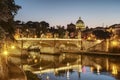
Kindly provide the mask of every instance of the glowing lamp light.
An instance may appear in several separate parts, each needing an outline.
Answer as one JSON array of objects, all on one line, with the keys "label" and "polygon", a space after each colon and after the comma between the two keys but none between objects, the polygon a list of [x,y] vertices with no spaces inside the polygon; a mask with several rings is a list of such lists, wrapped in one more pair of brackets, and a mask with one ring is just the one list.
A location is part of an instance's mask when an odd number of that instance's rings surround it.
[{"label": "glowing lamp light", "polygon": [[4,55],[8,55],[8,51],[4,51],[4,53],[3,51]]},{"label": "glowing lamp light", "polygon": [[15,46],[11,46],[11,49],[15,49]]},{"label": "glowing lamp light", "polygon": [[67,63],[67,67],[68,66],[71,64]]},{"label": "glowing lamp light", "polygon": [[82,66],[80,65],[78,65],[78,72],[82,72]]},{"label": "glowing lamp light", "polygon": [[100,43],[101,41],[102,40],[97,40],[97,43]]},{"label": "glowing lamp light", "polygon": [[38,68],[41,70],[42,70],[42,67]]},{"label": "glowing lamp light", "polygon": [[34,63],[37,63],[39,61],[36,59],[35,58]]},{"label": "glowing lamp light", "polygon": [[97,69],[97,73],[100,73],[100,66],[98,64]]},{"label": "glowing lamp light", "polygon": [[94,69],[93,68],[92,66],[90,69],[90,70],[92,73]]},{"label": "glowing lamp light", "polygon": [[89,40],[91,40],[91,37],[86,38]]},{"label": "glowing lamp light", "polygon": [[26,29],[27,32],[30,30]]},{"label": "glowing lamp light", "polygon": [[67,45],[68,44],[71,42],[67,41]]},{"label": "glowing lamp light", "polygon": [[35,36],[34,34],[34,38],[37,38],[36,34]]},{"label": "glowing lamp light", "polygon": [[34,55],[33,58],[34,59],[37,57]]},{"label": "glowing lamp light", "polygon": [[118,42],[117,41],[113,41],[111,42],[112,46],[117,46],[118,44]]},{"label": "glowing lamp light", "polygon": [[79,40],[82,41],[81,37]]},{"label": "glowing lamp light", "polygon": [[118,74],[117,68],[114,64],[112,67],[112,74],[115,74],[113,75]]},{"label": "glowing lamp light", "polygon": [[49,76],[48,77],[47,75],[46,80],[49,80]]}]

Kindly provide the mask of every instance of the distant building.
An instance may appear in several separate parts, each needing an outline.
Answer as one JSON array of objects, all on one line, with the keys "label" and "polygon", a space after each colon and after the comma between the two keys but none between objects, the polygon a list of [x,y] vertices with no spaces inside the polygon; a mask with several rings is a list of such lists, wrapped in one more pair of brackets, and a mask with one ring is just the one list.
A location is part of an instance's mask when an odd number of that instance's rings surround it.
[{"label": "distant building", "polygon": [[112,32],[113,35],[112,39],[117,39],[115,38],[120,39],[120,24],[115,24],[111,26],[107,29],[107,31]]},{"label": "distant building", "polygon": [[83,31],[85,30],[85,25],[83,21],[83,19],[82,21],[80,16],[79,18],[76,22],[76,32],[77,36],[76,37],[80,39],[84,38],[84,36],[82,35],[84,35]]},{"label": "distant building", "polygon": [[83,19],[82,21],[80,16],[79,19],[76,23],[76,29],[80,29],[81,31],[85,30],[85,25],[83,21]]}]

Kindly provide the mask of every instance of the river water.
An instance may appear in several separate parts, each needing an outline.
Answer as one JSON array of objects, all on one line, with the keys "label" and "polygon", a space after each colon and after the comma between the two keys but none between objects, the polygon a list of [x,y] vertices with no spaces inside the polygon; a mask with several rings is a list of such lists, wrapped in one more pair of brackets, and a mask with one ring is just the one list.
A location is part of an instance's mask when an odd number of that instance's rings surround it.
[{"label": "river water", "polygon": [[42,78],[42,80],[120,80],[120,60],[119,56],[113,56],[95,55],[76,54],[74,53],[61,53],[60,55],[44,54],[40,54],[33,52],[31,52],[29,56],[30,59],[31,55],[33,57],[30,62],[29,60],[29,64],[31,67],[32,71],[38,75],[38,77]]}]

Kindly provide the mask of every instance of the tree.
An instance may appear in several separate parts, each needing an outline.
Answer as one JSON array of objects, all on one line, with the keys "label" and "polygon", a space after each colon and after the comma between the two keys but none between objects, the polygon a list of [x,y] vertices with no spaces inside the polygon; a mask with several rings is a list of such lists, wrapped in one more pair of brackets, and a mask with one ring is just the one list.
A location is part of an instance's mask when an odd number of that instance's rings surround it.
[{"label": "tree", "polygon": [[67,30],[69,33],[77,31],[76,30],[75,24],[72,23],[67,25]]},{"label": "tree", "polygon": [[63,38],[65,34],[65,30],[64,26],[60,27],[62,26],[57,26],[57,30],[59,35],[59,38]]},{"label": "tree", "polygon": [[14,0],[0,0],[0,28],[1,26],[10,37],[11,39],[15,39],[13,38],[14,30],[14,26],[13,28],[14,22],[14,17],[17,13],[18,9],[22,8],[21,7],[15,4]]},{"label": "tree", "polygon": [[98,39],[107,39],[111,37],[111,33],[107,31],[100,30],[96,30],[92,32],[96,37]]},{"label": "tree", "polygon": [[37,74],[33,74],[33,73],[29,71],[25,71],[27,78],[27,80],[42,80],[38,78]]},{"label": "tree", "polygon": [[8,20],[8,22],[2,21],[0,23],[0,27],[4,29],[5,33],[5,34],[8,38],[8,35],[10,39],[14,40],[14,37],[13,36],[15,32],[14,29],[13,24],[14,26],[14,22],[12,20]]},{"label": "tree", "polygon": [[[9,38],[14,39],[13,35],[14,33],[14,26],[13,28],[14,22],[14,17],[17,13],[17,12],[20,7],[21,6],[16,5],[14,1],[15,0],[0,0],[0,31],[1,29],[0,35],[3,40],[5,39],[3,38],[6,38],[11,37]],[[5,57],[2,55],[0,57],[0,63],[2,71],[1,69],[0,72],[0,80],[9,80],[8,77],[9,76],[8,67],[6,64],[7,64],[6,61]],[[0,44],[0,50],[3,46],[3,44],[1,48],[1,42]],[[6,36],[7,37],[2,37],[2,36]]]},{"label": "tree", "polygon": [[41,21],[40,23],[40,27],[42,31],[42,33],[46,33],[47,32],[49,27],[49,23],[45,22],[46,21]]},{"label": "tree", "polygon": [[22,24],[22,21],[18,20],[17,21],[16,19],[15,24]]},{"label": "tree", "polygon": [[1,17],[6,17],[4,16],[8,17],[7,19],[11,18],[10,17],[13,18],[15,14],[16,16],[17,12],[21,7],[17,5],[16,5],[14,0],[0,0],[0,11]]},{"label": "tree", "polygon": [[3,28],[0,27],[0,41],[2,41],[3,40],[5,36],[5,32]]},{"label": "tree", "polygon": [[67,30],[69,33],[70,38],[75,38],[76,27],[75,24],[72,23],[67,25]]},{"label": "tree", "polygon": [[34,28],[35,26],[36,30],[36,34],[38,38],[41,36],[41,30],[40,23],[38,22],[34,22],[33,25]]}]

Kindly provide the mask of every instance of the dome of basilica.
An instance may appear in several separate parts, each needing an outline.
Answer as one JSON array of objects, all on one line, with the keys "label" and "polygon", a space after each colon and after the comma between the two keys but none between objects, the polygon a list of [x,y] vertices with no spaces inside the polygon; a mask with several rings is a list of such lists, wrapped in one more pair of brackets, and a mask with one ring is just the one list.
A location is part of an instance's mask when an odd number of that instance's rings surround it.
[{"label": "dome of basilica", "polygon": [[80,17],[79,19],[76,23],[76,29],[81,29],[81,30],[85,29],[85,25],[83,21],[83,19],[82,21]]}]

